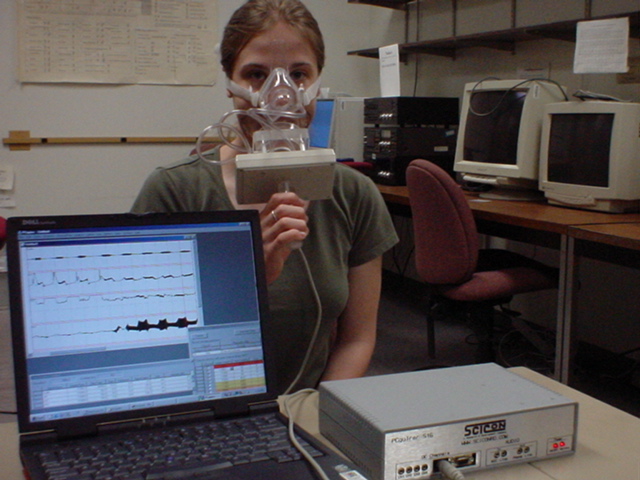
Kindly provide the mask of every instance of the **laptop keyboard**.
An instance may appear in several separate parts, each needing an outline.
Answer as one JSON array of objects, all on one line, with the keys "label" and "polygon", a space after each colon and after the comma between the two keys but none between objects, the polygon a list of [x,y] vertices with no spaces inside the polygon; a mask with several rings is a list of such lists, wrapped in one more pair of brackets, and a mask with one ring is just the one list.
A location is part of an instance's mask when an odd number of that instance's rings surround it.
[{"label": "laptop keyboard", "polygon": [[[205,477],[213,471],[247,463],[264,461],[287,462],[300,459],[301,455],[290,443],[287,427],[272,414],[208,423],[122,434],[107,438],[67,442],[62,449],[60,444],[46,448],[37,454],[49,480],[100,480],[104,479],[153,480],[165,480]],[[304,448],[315,458],[324,454],[299,437],[297,437]]]}]

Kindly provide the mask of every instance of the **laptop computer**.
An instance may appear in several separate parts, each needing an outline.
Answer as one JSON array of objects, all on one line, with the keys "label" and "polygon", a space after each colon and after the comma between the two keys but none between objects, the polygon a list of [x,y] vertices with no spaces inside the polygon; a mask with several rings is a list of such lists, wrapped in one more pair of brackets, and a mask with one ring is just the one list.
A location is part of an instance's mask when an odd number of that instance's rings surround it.
[{"label": "laptop computer", "polygon": [[[7,225],[7,248],[12,330],[21,460],[31,480],[122,478],[156,480],[164,478],[287,479],[318,479],[310,464],[293,453],[290,445],[281,444],[277,453],[265,452],[262,446],[232,457],[231,451],[250,444],[246,439],[214,441],[221,431],[232,432],[241,419],[252,418],[250,437],[269,427],[260,426],[279,416],[271,357],[278,343],[269,330],[267,294],[259,219],[257,211],[227,211],[206,213],[82,215],[10,218]],[[330,479],[361,478],[352,465],[300,430],[297,435]],[[168,447],[159,442],[179,436],[180,445]],[[211,440],[205,447],[190,442],[195,430],[195,438]],[[81,456],[93,460],[94,466],[84,466]],[[152,450],[156,452],[151,460],[142,458]]]}]

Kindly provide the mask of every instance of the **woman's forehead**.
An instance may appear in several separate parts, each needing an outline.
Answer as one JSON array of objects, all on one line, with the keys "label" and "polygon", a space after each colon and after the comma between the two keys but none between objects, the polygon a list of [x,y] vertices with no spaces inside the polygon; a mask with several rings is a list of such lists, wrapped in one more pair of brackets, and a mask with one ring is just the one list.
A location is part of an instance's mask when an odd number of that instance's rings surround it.
[{"label": "woman's forehead", "polygon": [[253,37],[241,51],[236,62],[236,67],[241,68],[248,64],[260,65],[270,69],[278,67],[289,68],[296,64],[310,64],[317,67],[317,59],[310,42],[291,26],[283,23],[277,23],[274,27]]}]

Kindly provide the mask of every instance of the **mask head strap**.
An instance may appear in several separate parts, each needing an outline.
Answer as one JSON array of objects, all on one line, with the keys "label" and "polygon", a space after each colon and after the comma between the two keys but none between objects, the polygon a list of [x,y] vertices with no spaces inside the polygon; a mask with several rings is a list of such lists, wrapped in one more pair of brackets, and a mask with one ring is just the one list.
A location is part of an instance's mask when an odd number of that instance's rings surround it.
[{"label": "mask head strap", "polygon": [[233,95],[243,99],[249,102],[254,107],[258,105],[259,92],[254,92],[250,87],[249,89],[242,87],[228,77],[226,77],[227,81],[227,88]]},{"label": "mask head strap", "polygon": [[303,92],[303,104],[306,106],[310,104],[313,100],[317,98],[319,91],[321,83],[321,76],[316,81],[306,89]]}]

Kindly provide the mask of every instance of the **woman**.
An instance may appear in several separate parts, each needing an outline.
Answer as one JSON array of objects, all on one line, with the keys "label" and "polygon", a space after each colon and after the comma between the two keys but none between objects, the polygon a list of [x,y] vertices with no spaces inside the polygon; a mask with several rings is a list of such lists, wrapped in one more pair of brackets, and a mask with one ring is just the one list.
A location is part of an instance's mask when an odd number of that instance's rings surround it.
[{"label": "woman", "polygon": [[[252,208],[260,210],[272,319],[281,345],[276,360],[279,391],[317,386],[318,381],[362,376],[367,369],[375,345],[377,313],[380,293],[382,254],[397,242],[397,236],[385,206],[374,184],[362,174],[342,165],[336,165],[332,199],[307,203],[291,192],[274,194],[265,205],[238,205],[235,199],[235,164],[232,160],[238,152],[225,144],[215,150],[212,158],[225,162],[220,165],[192,157],[171,166],[157,169],[148,178],[133,206],[134,212],[209,210]],[[285,69],[293,81],[307,89],[317,83],[324,65],[324,43],[316,21],[300,0],[250,0],[235,12],[226,27],[220,50],[223,69],[230,82],[242,88],[257,91],[275,68]],[[299,242],[310,265],[311,275],[322,305],[322,319],[318,336],[300,379],[293,385],[312,338],[318,310],[302,256],[295,249]],[[233,87],[228,92],[236,109],[248,109],[251,105]],[[297,120],[300,127],[307,127],[315,110],[315,99],[305,107],[306,116]],[[240,128],[250,138],[259,126],[244,116]]]}]

